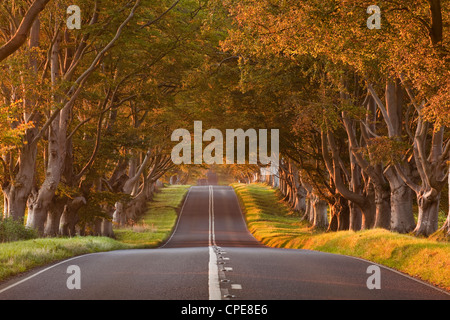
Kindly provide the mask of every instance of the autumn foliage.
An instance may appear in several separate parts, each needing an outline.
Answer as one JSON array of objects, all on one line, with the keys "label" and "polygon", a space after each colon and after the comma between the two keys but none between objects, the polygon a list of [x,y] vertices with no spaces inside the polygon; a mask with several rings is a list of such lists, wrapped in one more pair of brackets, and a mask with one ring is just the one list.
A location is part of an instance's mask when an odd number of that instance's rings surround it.
[{"label": "autumn foliage", "polygon": [[1,156],[0,175],[4,200],[3,217],[24,220],[28,226],[48,235],[98,234],[113,235],[112,224],[125,224],[141,214],[161,178],[199,169],[173,165],[170,158],[171,134],[176,128],[191,128],[194,121],[203,121],[203,128],[280,129],[280,170],[276,176],[265,176],[259,166],[232,166],[231,171],[243,181],[263,180],[279,187],[293,207],[316,228],[331,230],[357,230],[377,227],[399,232],[428,236],[440,230],[449,235],[450,217],[444,222],[442,211],[448,209],[448,164],[450,152],[450,64],[450,2],[437,0],[379,1],[381,29],[368,28],[370,1],[356,0],[301,0],[77,1],[82,13],[81,29],[68,29],[66,24],[68,1],[10,1],[0,7],[0,50],[17,35],[24,20],[26,40],[10,47],[0,63],[0,148]]}]

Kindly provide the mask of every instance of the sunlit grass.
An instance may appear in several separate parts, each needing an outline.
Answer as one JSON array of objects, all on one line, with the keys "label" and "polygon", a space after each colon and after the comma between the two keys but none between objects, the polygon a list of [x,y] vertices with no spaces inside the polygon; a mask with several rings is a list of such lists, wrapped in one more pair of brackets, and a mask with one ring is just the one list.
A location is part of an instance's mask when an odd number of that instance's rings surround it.
[{"label": "sunlit grass", "polygon": [[0,281],[4,280],[9,277],[36,267],[78,255],[97,252],[131,248],[130,246],[107,237],[74,237],[72,238],[43,238],[3,243],[0,244]]},{"label": "sunlit grass", "polygon": [[114,230],[117,239],[105,237],[96,237],[46,238],[0,243],[0,281],[29,270],[35,267],[42,266],[60,260],[83,254],[113,250],[155,247],[170,235],[177,218],[177,211],[181,205],[189,186],[169,186],[161,190],[149,204],[147,212],[138,223],[130,227]]},{"label": "sunlit grass", "polygon": [[178,211],[189,188],[187,185],[172,185],[164,188],[154,196],[153,200],[149,203],[147,212],[135,225],[122,228],[114,229],[116,239],[124,243],[131,244],[137,247],[146,248],[158,247],[171,233],[177,219]]},{"label": "sunlit grass", "polygon": [[263,184],[233,184],[244,211],[249,229],[256,238],[267,246],[283,248],[314,250],[347,255],[361,258],[388,266],[446,289],[450,291],[450,243],[400,234],[381,229],[365,230],[356,232],[352,231],[326,232],[313,230],[307,222],[303,221],[291,211],[285,203],[281,201],[279,192]]}]

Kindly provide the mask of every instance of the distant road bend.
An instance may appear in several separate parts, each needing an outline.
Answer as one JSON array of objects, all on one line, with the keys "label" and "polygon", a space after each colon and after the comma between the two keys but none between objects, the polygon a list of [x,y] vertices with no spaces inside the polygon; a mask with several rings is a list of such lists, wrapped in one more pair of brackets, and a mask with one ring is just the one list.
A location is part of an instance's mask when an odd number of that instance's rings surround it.
[{"label": "distant road bend", "polygon": [[[103,300],[113,299],[160,300],[216,300],[220,299],[245,300],[351,299],[450,299],[449,294],[432,286],[381,266],[381,289],[368,289],[366,282],[369,276],[367,269],[372,263],[359,259],[340,255],[304,250],[276,249],[263,246],[249,233],[233,189],[227,186],[196,186],[190,188],[173,233],[166,243],[157,249],[123,250],[78,256],[37,270],[2,284],[0,288],[0,299],[47,299],[62,300],[66,299]],[[79,266],[81,289],[68,289],[66,283],[69,276],[67,270],[70,265]]]}]

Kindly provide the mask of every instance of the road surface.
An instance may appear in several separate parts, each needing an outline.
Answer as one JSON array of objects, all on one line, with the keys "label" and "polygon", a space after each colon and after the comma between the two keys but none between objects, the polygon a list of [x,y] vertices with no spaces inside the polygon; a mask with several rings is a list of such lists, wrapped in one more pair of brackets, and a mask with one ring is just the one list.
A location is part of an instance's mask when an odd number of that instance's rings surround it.
[{"label": "road surface", "polygon": [[[379,282],[380,288],[369,289],[367,285],[369,277],[377,275],[368,271],[374,263],[346,256],[311,251],[269,248],[260,244],[247,230],[236,195],[230,186],[194,186],[189,190],[174,231],[166,243],[156,249],[124,250],[79,256],[32,272],[2,284],[0,288],[0,299],[13,300],[17,299],[96,300],[148,300],[273,300],[334,299],[450,299],[448,293],[384,267],[380,267]],[[73,274],[69,266],[78,270]]]}]

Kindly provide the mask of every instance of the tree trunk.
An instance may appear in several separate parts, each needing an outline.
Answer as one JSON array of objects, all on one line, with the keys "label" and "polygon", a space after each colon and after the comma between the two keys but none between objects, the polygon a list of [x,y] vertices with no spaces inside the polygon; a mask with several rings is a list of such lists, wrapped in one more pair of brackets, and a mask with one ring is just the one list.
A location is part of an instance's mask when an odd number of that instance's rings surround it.
[{"label": "tree trunk", "polygon": [[328,231],[334,231],[349,230],[350,219],[348,201],[339,194],[337,192],[334,196],[334,203],[329,204],[331,218],[329,224]]},{"label": "tree trunk", "polygon": [[60,235],[65,236],[70,236],[72,237],[76,235],[76,225],[78,221],[78,211],[81,207],[87,203],[85,196],[79,196],[71,200],[69,200],[64,207],[64,209],[60,221],[59,227],[59,231]]},{"label": "tree trunk", "polygon": [[97,236],[101,236],[102,234],[102,219],[97,217],[96,219],[95,217],[93,224],[93,228],[92,235]]},{"label": "tree trunk", "polygon": [[[447,155],[443,155],[443,143],[444,127],[432,129],[431,145],[427,147],[429,130],[433,126],[425,120],[422,113],[424,107],[424,103],[419,105],[416,101],[415,97],[403,76],[399,75],[406,90],[406,91],[419,115],[417,119],[417,125],[413,145],[413,154],[417,170],[420,176],[421,184],[417,184],[404,170],[399,164],[394,165],[398,174],[403,180],[416,194],[419,211],[418,221],[414,232],[416,235],[427,236],[437,231],[440,194],[445,182],[444,179],[444,165]],[[389,128],[389,136],[392,137],[396,134],[393,126],[382,103],[376,94],[372,86],[369,83],[369,88],[381,111]],[[432,29],[442,27],[438,16],[433,15],[433,24]],[[432,12],[441,10],[437,7],[432,6],[440,1],[430,1]],[[387,87],[393,93],[393,83]],[[429,156],[426,155],[429,149]]]},{"label": "tree trunk", "polygon": [[44,230],[44,226],[50,206],[51,205],[57,188],[60,181],[65,154],[65,141],[60,141],[65,139],[65,131],[57,133],[53,130],[50,130],[49,148],[49,156],[46,174],[46,178],[39,190],[32,192],[28,202],[28,212],[27,227],[35,229],[42,233]]},{"label": "tree trunk", "polygon": [[339,194],[335,196],[339,197],[337,198],[335,206],[335,210],[337,210],[338,218],[338,230],[340,231],[345,230],[349,230],[350,224],[350,212],[347,200],[346,200],[341,196]]},{"label": "tree trunk", "polygon": [[[144,173],[151,158],[151,149],[149,149],[141,163],[138,168],[138,156],[135,154],[133,154],[129,164],[128,178],[123,185],[122,192],[130,195],[133,197],[137,197],[136,193],[138,192],[140,179]],[[134,220],[136,215],[136,202],[134,198],[128,203],[123,203],[117,202],[115,205],[115,209],[112,218],[112,222],[120,226],[127,224],[129,220]],[[145,185],[145,178],[144,183]]]},{"label": "tree trunk", "polygon": [[24,218],[26,205],[28,196],[30,192],[33,180],[29,181],[24,180],[26,181],[24,185],[19,182],[13,182],[13,184],[3,189],[4,203],[4,218],[11,218],[16,221],[23,221]]},{"label": "tree trunk", "polygon": [[302,186],[298,168],[295,163],[292,162],[292,178],[294,187],[293,202],[293,209],[298,212],[303,213],[306,211],[306,189]]},{"label": "tree trunk", "polygon": [[[351,191],[357,194],[362,194],[361,174],[361,170],[358,164],[356,163],[354,155],[351,152],[350,157],[350,172],[351,176],[350,187]],[[348,201],[349,213],[349,229],[355,231],[361,230],[362,226],[362,213],[359,207],[352,201]]]},{"label": "tree trunk", "polygon": [[376,214],[375,193],[373,188],[371,184],[369,183],[370,184],[365,186],[365,191],[366,197],[365,195],[366,200],[360,207],[362,214],[362,229],[367,230],[367,229],[371,229],[375,226]]},{"label": "tree trunk", "polygon": [[[356,161],[363,171],[366,176],[371,179],[366,179],[366,184],[370,182],[373,186],[375,198],[375,216],[374,227],[389,229],[390,225],[390,194],[387,182],[382,173],[382,164],[372,165],[367,159],[361,155],[360,149],[362,144],[368,144],[368,136],[366,132],[361,135],[365,139],[361,139],[363,143],[358,143],[355,132],[354,121],[349,119],[344,111],[342,114],[344,124],[349,140],[349,153],[352,154],[351,160]],[[375,114],[376,106],[373,101],[373,99],[369,99],[367,105],[367,117],[369,124],[376,119],[371,119],[371,115]],[[370,130],[375,132],[375,127]],[[362,127],[362,132],[365,132]],[[369,157],[371,156],[369,151]]]},{"label": "tree trunk", "polygon": [[[48,155],[48,160],[45,180],[38,191],[33,192],[28,203],[28,214],[27,227],[35,229],[42,234],[44,230],[44,226],[47,216],[48,211],[61,178],[64,162],[65,161],[66,137],[69,113],[69,106],[67,103],[52,122],[49,128]],[[53,44],[51,58],[51,74],[53,87],[57,85],[57,80],[59,77],[59,39]],[[54,97],[53,103],[57,104],[61,103],[61,99]]]},{"label": "tree trunk", "polygon": [[113,225],[111,220],[109,219],[104,219],[102,220],[101,229],[101,235],[107,237],[114,238]]},{"label": "tree trunk", "polygon": [[[337,192],[341,194],[346,199],[352,202],[360,208],[362,213],[361,228],[365,229],[369,229],[373,227],[375,222],[375,199],[371,184],[366,182],[365,194],[361,194],[358,192],[351,191],[345,184],[342,177],[340,159],[338,151],[332,134],[329,130],[327,133],[323,132],[321,134],[323,157],[326,163],[327,169],[332,177],[336,187]],[[332,158],[331,160],[328,154],[328,149],[327,142],[329,143],[332,154]]]},{"label": "tree trunk", "polygon": [[[23,145],[19,151],[18,170],[13,179],[8,187],[2,187],[5,199],[4,216],[9,217],[17,221],[23,221],[24,219],[27,200],[33,186],[35,176],[37,148],[37,143],[32,143],[35,137],[38,133],[39,116],[33,117],[34,127],[27,129],[25,133]],[[37,17],[31,26],[30,33],[29,48],[32,49],[39,46],[39,41],[40,23]],[[24,119],[30,119],[32,107],[35,104],[34,97],[28,97],[26,84],[22,84],[23,90]],[[29,61],[30,69],[37,73],[38,69],[38,63],[35,58],[31,55]]]},{"label": "tree trunk", "polygon": [[106,206],[102,206],[104,211],[108,217],[109,218],[103,218],[101,219],[100,228],[100,235],[106,237],[114,238],[113,225],[112,218],[114,210],[114,209],[115,208],[110,205],[104,205]]},{"label": "tree trunk", "polygon": [[53,237],[57,235],[59,231],[59,226],[60,218],[62,214],[62,212],[56,210],[52,210],[48,212],[48,216],[47,217],[44,231],[44,235],[49,237]]},{"label": "tree trunk", "polygon": [[441,230],[444,234],[446,237],[450,237],[450,168],[449,166],[448,183],[448,188],[449,196],[448,200],[449,204],[447,217],[445,222],[441,229]]},{"label": "tree trunk", "polygon": [[328,215],[327,213],[328,203],[325,201],[316,196],[313,202],[314,212],[313,228],[318,229],[326,230],[328,227]]},{"label": "tree trunk", "polygon": [[389,188],[385,188],[385,186],[381,185],[374,185],[375,193],[375,204],[376,208],[374,228],[379,228],[390,229],[391,210],[390,199],[390,192]]},{"label": "tree trunk", "polygon": [[407,233],[411,231],[415,228],[415,223],[412,205],[412,191],[401,178],[394,168],[390,167],[385,171],[385,175],[390,184],[391,196],[391,217],[390,226],[391,230],[400,233]]},{"label": "tree trunk", "polygon": [[6,218],[7,217],[6,214],[9,209],[8,210],[9,205],[8,204],[8,200],[5,195],[4,193],[3,200],[3,211],[1,215],[0,216],[0,220],[2,220]]},{"label": "tree trunk", "polygon": [[440,192],[434,189],[431,189],[427,191],[422,191],[417,195],[418,209],[419,207],[418,220],[417,225],[414,231],[415,235],[420,236],[424,236],[426,237],[437,231],[438,227],[438,217],[440,198]]},{"label": "tree trunk", "polygon": [[46,236],[53,237],[57,235],[58,235],[59,231],[60,219],[64,209],[65,201],[67,200],[61,198],[55,199],[57,197],[55,197],[53,202],[49,209],[47,217],[44,231],[44,235]]},{"label": "tree trunk", "polygon": [[127,218],[127,222],[131,221],[135,222],[144,214],[147,207],[147,203],[152,196],[153,184],[148,177],[144,176],[144,181],[141,187],[139,194],[135,195],[133,199],[124,207],[124,214]]},{"label": "tree trunk", "polygon": [[19,157],[19,170],[14,179],[7,188],[3,188],[4,197],[7,204],[4,209],[4,213],[5,217],[10,217],[17,221],[23,221],[25,214],[26,204],[34,183],[35,169],[37,149],[37,144],[28,144],[34,137],[36,133],[36,129],[35,128],[27,130],[26,137],[27,144],[22,147]]},{"label": "tree trunk", "polygon": [[56,188],[57,184],[54,180],[46,180],[38,191],[33,191],[30,196],[28,200],[28,216],[26,225],[29,228],[35,229],[39,234],[43,235],[49,207],[51,205]]},{"label": "tree trunk", "polygon": [[69,209],[67,205],[66,205],[60,219],[59,232],[60,236],[67,236],[71,237],[75,236],[76,232],[76,224],[78,221],[76,214]]},{"label": "tree trunk", "polygon": [[311,185],[310,185],[303,179],[301,179],[303,185],[306,192],[305,201],[305,213],[303,217],[303,219],[308,221],[311,225],[313,223],[314,219],[314,207],[313,203],[314,203],[315,196],[312,192],[313,189]]},{"label": "tree trunk", "polygon": [[358,231],[362,229],[362,214],[361,210],[356,204],[351,201],[350,200],[348,204],[349,208],[349,213],[350,217],[349,222],[349,229],[354,231]]},{"label": "tree trunk", "polygon": [[[391,193],[391,219],[390,226],[392,231],[403,233],[407,233],[413,230],[415,226],[412,204],[412,191],[398,174],[395,168],[390,167],[385,170],[384,175],[389,182]],[[402,120],[403,96],[403,90],[400,82],[398,79],[394,81],[387,80],[385,93],[386,99],[386,113],[388,117],[386,120],[390,122],[392,126],[392,132],[389,134],[396,139],[400,139],[402,132]]]},{"label": "tree trunk", "polygon": [[121,226],[125,225],[126,221],[126,219],[123,208],[124,206],[122,202],[116,202],[115,205],[115,210],[113,214],[113,223],[114,223],[119,226]]},{"label": "tree trunk", "polygon": [[310,192],[309,195],[307,199],[307,206],[306,215],[305,213],[308,222],[312,225],[314,221],[314,203],[313,196]]},{"label": "tree trunk", "polygon": [[299,185],[297,189],[296,196],[296,200],[294,208],[297,212],[304,213],[306,212],[306,196],[307,192],[305,188],[301,185]]}]

